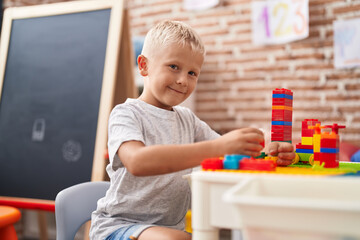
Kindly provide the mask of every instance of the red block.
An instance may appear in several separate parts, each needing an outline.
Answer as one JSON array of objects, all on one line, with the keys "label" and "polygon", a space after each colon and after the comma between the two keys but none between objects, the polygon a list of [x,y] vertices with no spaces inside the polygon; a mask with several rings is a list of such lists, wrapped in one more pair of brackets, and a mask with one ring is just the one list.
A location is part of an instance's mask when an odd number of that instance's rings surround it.
[{"label": "red block", "polygon": [[301,143],[297,143],[299,144],[296,144],[296,149],[313,149],[313,145],[302,145]]},{"label": "red block", "polygon": [[291,133],[292,131],[292,126],[280,125],[272,125],[271,127],[271,131],[274,132],[284,132]]},{"label": "red block", "polygon": [[290,137],[271,137],[271,141],[292,141],[292,138]]},{"label": "red block", "polygon": [[306,129],[302,128],[302,132],[301,136],[304,137],[313,137],[314,131],[314,129]]},{"label": "red block", "polygon": [[249,159],[244,158],[241,162],[240,160],[240,167],[239,165],[240,170],[247,170],[266,171],[275,171],[277,166],[276,163],[275,164],[273,160],[259,160],[251,158]]},{"label": "red block", "polygon": [[304,129],[308,129],[308,126],[315,126],[317,122],[318,123],[322,123],[319,121],[318,120],[318,119],[304,119],[302,122],[302,128]]},{"label": "red block", "polygon": [[291,133],[273,133],[272,132],[271,137],[280,137],[289,138],[290,137],[291,139],[292,135]]},{"label": "red block", "polygon": [[314,152],[314,161],[320,161],[321,159],[321,153],[319,152]]},{"label": "red block", "polygon": [[320,166],[323,163],[325,163],[324,167],[327,168],[335,168],[339,167],[339,154],[331,153],[319,153],[320,157]]},{"label": "red block", "polygon": [[276,109],[272,109],[272,121],[286,121],[291,122],[292,120],[292,111],[290,110]]},{"label": "red block", "polygon": [[280,88],[275,88],[277,89],[273,90],[273,94],[285,94],[293,96],[293,94],[291,90],[283,88],[279,89]]},{"label": "red block", "polygon": [[292,107],[293,105],[293,101],[292,99],[282,98],[273,98],[272,101],[272,105],[277,106],[285,106]]},{"label": "red block", "polygon": [[338,139],[331,139],[323,138],[320,140],[320,144],[321,148],[339,148],[339,143]]},{"label": "red block", "polygon": [[218,158],[211,158],[207,159],[204,159],[201,164],[203,170],[212,170],[223,169],[223,160]]}]

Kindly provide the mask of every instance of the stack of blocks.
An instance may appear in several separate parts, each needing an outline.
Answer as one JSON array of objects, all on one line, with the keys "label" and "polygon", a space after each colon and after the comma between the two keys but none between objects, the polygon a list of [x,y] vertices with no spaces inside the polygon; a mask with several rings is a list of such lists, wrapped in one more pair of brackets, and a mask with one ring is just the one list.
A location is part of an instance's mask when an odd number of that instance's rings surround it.
[{"label": "stack of blocks", "polygon": [[272,99],[272,120],[271,137],[271,141],[278,141],[287,142],[291,143],[292,139],[292,113],[293,99],[293,95],[292,91],[284,88],[280,89],[276,88],[273,92]]},{"label": "stack of blocks", "polygon": [[320,125],[320,121],[317,120],[319,119],[304,119],[302,122],[301,143],[297,144],[296,147],[296,153],[299,155],[300,161],[304,162],[308,162],[309,160],[309,154],[313,154],[315,149],[313,145],[317,139],[315,135],[314,135],[316,131],[315,132],[314,126],[316,125]]},{"label": "stack of blocks", "polygon": [[212,158],[203,160],[201,164],[203,170],[242,170],[263,171],[276,171],[276,158],[259,159],[255,159],[249,156],[243,155],[225,155],[225,158]]},{"label": "stack of blocks", "polygon": [[330,133],[326,132],[321,133],[320,146],[320,153],[315,153],[314,151],[314,163],[319,160],[318,164],[320,165],[324,162],[324,167],[328,168],[332,168],[339,167],[339,140],[338,129],[341,128],[345,128],[345,126],[339,126],[338,124],[335,124],[331,125],[324,126],[321,128],[331,128],[332,130]]}]

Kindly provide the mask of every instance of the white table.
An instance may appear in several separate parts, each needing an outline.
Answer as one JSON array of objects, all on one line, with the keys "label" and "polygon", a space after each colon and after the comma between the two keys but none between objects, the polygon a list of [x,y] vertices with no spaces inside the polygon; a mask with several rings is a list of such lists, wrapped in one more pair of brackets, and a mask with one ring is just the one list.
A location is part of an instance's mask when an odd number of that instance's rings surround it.
[{"label": "white table", "polygon": [[308,239],[329,239],[334,240],[347,238],[352,240],[360,238],[360,177],[335,177],[292,175],[266,174],[234,173],[199,171],[191,174],[192,196],[192,216],[193,240],[219,240],[219,229],[239,229],[244,231],[244,239],[282,239],[293,240]]}]

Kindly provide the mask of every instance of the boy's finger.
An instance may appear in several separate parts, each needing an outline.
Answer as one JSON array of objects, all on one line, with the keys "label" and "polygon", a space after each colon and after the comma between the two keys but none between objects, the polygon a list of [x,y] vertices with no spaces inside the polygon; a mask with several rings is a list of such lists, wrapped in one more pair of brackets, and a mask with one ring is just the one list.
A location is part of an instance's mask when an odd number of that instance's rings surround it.
[{"label": "boy's finger", "polygon": [[260,151],[256,151],[246,150],[242,152],[243,155],[252,156],[250,157],[255,157],[260,156],[261,152]]},{"label": "boy's finger", "polygon": [[245,137],[247,142],[260,143],[264,142],[264,136],[256,133],[248,133],[243,136]]},{"label": "boy's finger", "polygon": [[293,152],[282,152],[278,154],[278,158],[282,159],[283,160],[290,160],[292,161],[295,157],[295,153]]},{"label": "boy's finger", "polygon": [[293,152],[294,150],[294,148],[292,144],[288,143],[287,144],[283,143],[283,144],[278,145],[278,151],[281,152]]},{"label": "boy's finger", "polygon": [[260,152],[263,148],[263,146],[261,144],[257,143],[245,143],[243,146],[245,150],[250,151]]},{"label": "boy's finger", "polygon": [[259,134],[263,136],[264,136],[264,134],[260,129],[254,128],[246,128],[242,129],[243,133],[254,133]]},{"label": "boy's finger", "polygon": [[282,166],[286,166],[291,164],[292,162],[292,160],[286,160],[278,158],[276,163],[278,164],[276,165]]},{"label": "boy's finger", "polygon": [[278,148],[279,150],[279,143],[275,142],[273,142],[269,147],[269,154],[275,156],[273,155],[277,155],[279,151]]}]

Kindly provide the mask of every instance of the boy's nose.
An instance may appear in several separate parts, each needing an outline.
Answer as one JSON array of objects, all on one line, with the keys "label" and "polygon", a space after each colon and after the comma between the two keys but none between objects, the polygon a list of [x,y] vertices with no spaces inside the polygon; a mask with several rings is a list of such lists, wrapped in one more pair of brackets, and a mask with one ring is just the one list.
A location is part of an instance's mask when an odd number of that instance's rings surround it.
[{"label": "boy's nose", "polygon": [[187,80],[188,82],[187,77],[188,76],[185,76],[181,75],[177,80],[177,84],[180,84],[186,86],[187,84]]}]

